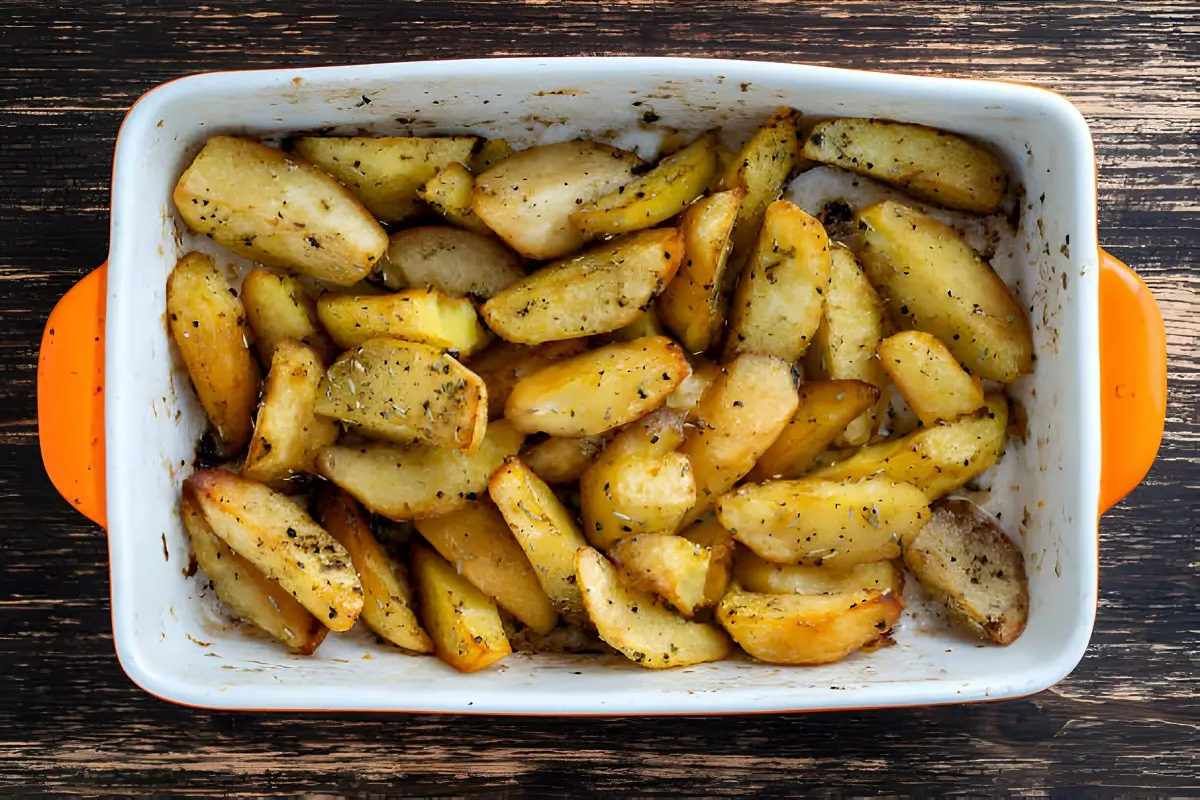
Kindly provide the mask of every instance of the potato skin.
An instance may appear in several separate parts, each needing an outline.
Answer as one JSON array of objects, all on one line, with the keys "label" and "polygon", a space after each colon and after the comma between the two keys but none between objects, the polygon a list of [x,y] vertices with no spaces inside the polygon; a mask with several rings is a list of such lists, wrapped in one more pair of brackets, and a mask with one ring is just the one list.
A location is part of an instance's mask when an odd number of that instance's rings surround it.
[{"label": "potato skin", "polygon": [[360,346],[366,341],[379,337],[396,337],[451,351],[460,356],[466,356],[483,348],[492,338],[479,321],[473,304],[468,299],[451,297],[435,289],[411,289],[392,294],[376,294],[366,295],[326,292],[318,299],[317,312],[322,324],[342,350]]},{"label": "potato skin", "polygon": [[454,567],[425,545],[418,544],[413,548],[411,563],[422,624],[432,639],[434,651],[438,658],[463,673],[472,673],[492,665],[512,652],[495,603],[455,571]]},{"label": "potato skin", "polygon": [[260,362],[269,369],[274,349],[286,338],[314,347],[326,364],[335,354],[333,343],[322,328],[317,314],[315,301],[309,296],[301,282],[293,276],[278,274],[262,268],[255,268],[249,272],[243,280],[241,295],[248,324],[253,331]]},{"label": "potato skin", "polygon": [[973,413],[984,405],[984,394],[980,379],[965,372],[945,345],[933,335],[917,331],[905,331],[887,338],[879,344],[877,351],[881,364],[910,406],[925,426],[931,426],[942,420],[953,420],[965,414]]},{"label": "potato skin", "polygon": [[606,434],[576,438],[552,437],[535,445],[522,454],[522,458],[533,472],[549,484],[567,484],[577,482],[586,470],[595,460],[611,436]]},{"label": "potato skin", "polygon": [[688,619],[692,619],[698,610],[705,606],[705,592],[712,552],[683,537],[672,534],[636,534],[619,540],[611,548],[610,555],[623,583],[630,588],[652,593],[662,598]]},{"label": "potato skin", "polygon": [[434,288],[454,297],[469,296],[488,299],[525,276],[520,260],[507,248],[493,237],[448,226],[429,225],[405,229],[392,235],[381,268],[384,284],[394,290],[409,288]]},{"label": "potato skin", "polygon": [[825,566],[782,564],[766,561],[744,546],[739,546],[734,559],[733,576],[741,587],[749,591],[770,594],[836,594],[869,590],[901,594],[904,586],[904,573],[895,560],[860,563],[848,567],[837,565],[836,560]]}]

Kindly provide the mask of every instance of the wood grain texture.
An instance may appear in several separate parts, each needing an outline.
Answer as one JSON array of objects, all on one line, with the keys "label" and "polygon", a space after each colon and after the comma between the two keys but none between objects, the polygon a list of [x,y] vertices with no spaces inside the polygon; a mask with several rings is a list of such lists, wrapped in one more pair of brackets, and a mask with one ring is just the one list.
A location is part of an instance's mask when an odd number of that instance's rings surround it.
[{"label": "wood grain texture", "polygon": [[[386,2],[158,2],[0,0],[0,382],[0,665],[7,684],[0,698],[0,788],[30,792],[394,792],[432,793],[606,791],[624,794],[787,792],[915,793],[1096,788],[1194,793],[1200,790],[1200,701],[1197,690],[1197,522],[1200,518],[1200,223],[1197,165],[1200,160],[1200,15],[1192,0],[1141,2],[829,2]],[[902,711],[702,719],[549,720],[238,714],[191,711],[156,701],[129,684],[112,654],[105,538],[56,495],[42,471],[36,438],[34,383],[36,352],[44,320],[58,297],[105,257],[112,143],[124,111],[143,92],[162,81],[200,70],[484,56],[488,55],[665,54],[795,61],[932,74],[999,77],[1039,83],[1066,94],[1091,123],[1100,163],[1100,239],[1111,252],[1137,268],[1159,299],[1167,324],[1171,380],[1166,441],[1150,478],[1102,521],[1102,598],[1092,647],[1075,673],[1056,688],[1028,699],[987,705]]]}]

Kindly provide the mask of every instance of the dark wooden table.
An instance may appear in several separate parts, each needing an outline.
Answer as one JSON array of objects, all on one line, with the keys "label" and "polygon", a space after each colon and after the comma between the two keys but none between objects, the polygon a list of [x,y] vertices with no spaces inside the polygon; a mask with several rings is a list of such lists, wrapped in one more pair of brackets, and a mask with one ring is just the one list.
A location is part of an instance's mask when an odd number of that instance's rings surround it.
[{"label": "dark wooden table", "polygon": [[[241,2],[0,0],[0,502],[0,789],[55,792],[467,792],[796,793],[822,787],[848,793],[964,793],[1092,787],[1200,792],[1200,700],[1197,688],[1200,486],[1200,221],[1197,174],[1200,157],[1200,8],[1188,0],[1129,3],[1091,2],[528,2]],[[1041,83],[1069,96],[1091,122],[1100,164],[1100,239],[1113,254],[1136,266],[1157,296],[1167,321],[1172,374],[1167,431],[1158,462],[1144,485],[1102,520],[1102,595],[1093,645],[1075,673],[1056,688],[1022,701],[923,710],[705,719],[561,720],[209,713],[178,708],[144,695],[123,676],[111,648],[105,535],[60,500],[43,473],[38,450],[34,388],[37,347],[46,316],[59,296],[107,255],[109,177],[114,136],[126,108],[149,87],[181,75],[204,70],[478,56],[482,55],[669,54],[795,61],[932,74],[992,76]]]}]

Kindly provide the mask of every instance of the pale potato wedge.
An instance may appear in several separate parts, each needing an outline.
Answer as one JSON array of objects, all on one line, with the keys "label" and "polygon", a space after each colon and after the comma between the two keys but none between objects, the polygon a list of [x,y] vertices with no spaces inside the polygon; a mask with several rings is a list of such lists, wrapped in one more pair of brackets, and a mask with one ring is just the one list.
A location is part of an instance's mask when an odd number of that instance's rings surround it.
[{"label": "pale potato wedge", "polygon": [[315,405],[316,413],[352,424],[370,435],[400,444],[421,443],[444,446],[472,453],[481,444],[487,425],[487,394],[483,381],[451,356],[431,346],[394,338],[376,338],[346,352],[330,367],[322,381]]},{"label": "pale potato wedge", "polygon": [[[883,306],[850,249],[836,243],[830,249],[831,261],[830,285],[826,295],[822,319],[806,357],[806,374],[813,378],[862,381],[882,390],[887,382],[874,351],[883,336]],[[878,429],[884,405],[874,404],[849,423],[838,440],[848,445],[859,445],[867,443]]]},{"label": "pale potato wedge", "polygon": [[817,455],[829,447],[850,422],[879,401],[880,391],[873,385],[857,380],[831,380],[827,381],[809,381],[801,384],[799,391],[799,404],[793,417],[777,439],[758,461],[748,478],[759,482],[777,478],[798,478],[815,465]]},{"label": "pale potato wedge", "polygon": [[322,525],[348,552],[364,591],[364,600],[361,618],[374,633],[403,649],[416,653],[433,652],[433,643],[421,626],[416,614],[413,589],[405,568],[391,559],[375,538],[357,502],[342,490],[327,485],[318,495],[317,504],[318,516]]},{"label": "pale potato wedge", "polygon": [[536,572],[499,511],[490,501],[482,500],[447,514],[415,521],[416,526],[422,537],[469,582],[522,622],[542,634],[547,634],[557,626],[558,616],[549,597],[542,588]]},{"label": "pale potato wedge", "polygon": [[255,268],[249,272],[243,280],[241,295],[247,322],[254,335],[256,348],[262,365],[269,368],[275,348],[285,339],[291,339],[314,348],[320,355],[322,361],[326,361],[334,356],[334,345],[321,326],[317,314],[315,302],[298,279],[292,276],[278,274],[262,268]]},{"label": "pale potato wedge", "polygon": [[678,224],[684,238],[685,259],[674,278],[657,301],[658,312],[664,324],[674,333],[689,352],[696,353],[704,352],[719,341],[725,320],[723,287],[726,282],[724,276],[732,245],[731,236],[745,190],[738,188],[717,193],[699,200],[687,208]]},{"label": "pale potato wedge", "polygon": [[290,499],[262,485],[218,468],[198,470],[185,480],[184,487],[214,533],[267,578],[279,584],[331,630],[342,631],[351,628],[363,608],[363,590],[346,549]]},{"label": "pale potato wedge", "polygon": [[497,341],[467,361],[467,366],[483,380],[487,388],[488,398],[489,418],[493,420],[504,416],[505,405],[514,387],[523,379],[560,360],[580,354],[587,349],[587,342],[581,339],[548,342],[537,346],[520,345],[501,340]]},{"label": "pale potato wedge", "polygon": [[614,331],[635,321],[675,275],[683,255],[683,236],[673,227],[638,232],[594,247],[577,256],[551,264],[505,288],[484,304],[482,314],[489,327],[506,340],[527,344],[589,336]]},{"label": "pale potato wedge", "polygon": [[942,420],[952,421],[965,414],[973,413],[984,405],[984,394],[980,379],[967,373],[941,341],[933,335],[918,331],[904,331],[884,339],[878,346],[877,353],[884,369],[924,425],[931,426]]},{"label": "pale potato wedge", "polygon": [[279,150],[251,140],[227,136],[212,136],[176,185],[172,199],[188,228],[253,261],[345,287],[364,279],[382,258],[388,244],[385,230],[344,186],[322,171]]},{"label": "pale potato wedge", "polygon": [[839,482],[858,480],[876,475],[883,475],[895,481],[909,482],[921,489],[931,501],[956,490],[991,467],[1005,450],[1008,403],[1004,395],[998,392],[985,395],[986,407],[974,416],[930,428],[921,428],[900,438],[865,447],[844,460],[809,472],[806,477]]},{"label": "pale potato wedge", "polygon": [[638,534],[619,540],[609,549],[609,554],[622,580],[628,587],[658,595],[688,619],[694,618],[696,612],[706,606],[707,595],[706,591],[711,565],[712,551],[682,536],[671,534]]},{"label": "pale potato wedge", "polygon": [[453,162],[440,169],[418,192],[419,197],[427,203],[452,225],[484,235],[491,235],[491,230],[474,212],[472,206],[474,183],[474,175],[461,163]]},{"label": "pale potato wedge", "polygon": [[904,583],[903,574],[896,561],[888,560],[855,564],[849,567],[839,566],[835,561],[822,566],[773,563],[761,558],[744,546],[739,546],[734,558],[733,577],[746,591],[770,594],[839,594],[870,590],[901,595]]},{"label": "pale potato wedge", "polygon": [[596,457],[604,448],[610,436],[605,434],[589,436],[579,438],[551,437],[537,444],[522,454],[522,459],[532,471],[549,484],[562,484],[577,482],[588,467],[595,461]]},{"label": "pale potato wedge", "polygon": [[575,552],[588,544],[570,514],[546,483],[539,478],[518,458],[509,458],[493,475],[489,484],[489,493],[535,570],[538,579],[559,614],[570,624],[585,624],[587,619],[575,572]]},{"label": "pale potato wedge", "polygon": [[512,155],[515,151],[506,139],[500,138],[483,141],[476,153],[472,157],[470,163],[470,170],[473,174],[478,175]]},{"label": "pale potato wedge", "polygon": [[693,370],[667,399],[665,403],[666,407],[681,410],[687,413],[689,422],[696,422],[699,418],[700,402],[704,393],[724,372],[719,365],[700,356],[693,356],[690,360]]},{"label": "pale potato wedge", "polygon": [[919,198],[951,208],[981,214],[997,213],[1007,188],[1008,178],[1003,164],[986,149],[960,136],[925,126],[874,119],[835,119],[817,123],[809,133],[801,151],[802,157],[843,168],[897,185]]},{"label": "pale potato wedge", "polygon": [[618,540],[633,534],[673,533],[683,517],[696,502],[696,488],[688,459],[677,450],[684,438],[685,412],[663,408],[656,411],[627,427],[614,438],[583,474],[580,480],[580,499],[585,535],[593,546],[606,550]]},{"label": "pale potato wedge", "polygon": [[314,410],[320,383],[325,372],[320,353],[315,348],[290,339],[285,339],[276,346],[258,411],[253,435],[241,470],[245,477],[283,490],[294,477],[315,473],[315,456],[321,448],[334,444],[340,431],[336,421],[316,415]]},{"label": "pale potato wedge", "polygon": [[543,260],[559,258],[579,249],[587,239],[570,221],[570,215],[580,206],[605,195],[630,181],[640,160],[632,153],[590,141],[575,140],[569,142],[533,147],[513,153],[478,176],[475,181],[473,207],[475,214],[517,252],[528,258]]},{"label": "pale potato wedge", "polygon": [[395,290],[407,288],[433,288],[455,297],[471,296],[489,298],[525,276],[519,258],[494,238],[448,226],[421,226],[404,230],[392,235],[386,255],[381,266],[382,279],[386,286]]},{"label": "pale potato wedge", "polygon": [[609,333],[597,335],[594,340],[598,344],[609,344],[614,342],[627,341],[649,336],[665,336],[667,332],[659,320],[653,306],[644,311],[631,323]]},{"label": "pale potato wedge", "polygon": [[825,294],[829,287],[831,262],[828,239],[822,224],[789,202],[780,199],[767,206],[758,238],[743,267],[731,305],[724,352],[726,362],[743,353],[764,353],[794,363],[805,354],[821,320]]},{"label": "pale potato wedge", "polygon": [[602,639],[632,661],[642,666],[655,669],[684,666],[721,660],[729,654],[731,644],[727,635],[714,624],[690,621],[670,610],[662,599],[650,593],[630,588],[622,584],[616,569],[595,548],[583,547],[575,556],[575,569],[587,612]]},{"label": "pale potato wedge", "polygon": [[810,665],[832,663],[879,640],[897,621],[905,606],[898,594],[867,591],[825,595],[779,594],[763,594],[734,589],[725,596],[717,610],[717,619],[743,650],[756,659],[767,663],[787,665]]},{"label": "pale potato wedge", "polygon": [[417,193],[438,171],[450,163],[468,161],[477,139],[467,136],[433,137],[300,137],[292,144],[301,156],[343,182],[378,219],[390,223],[401,222],[421,215],[425,211]]},{"label": "pale potato wedge", "polygon": [[259,389],[260,370],[248,347],[244,306],[209,256],[193,251],[182,257],[167,280],[166,304],[170,330],[178,347],[192,384],[210,422],[222,455],[232,456],[250,440],[253,431],[252,416]]},{"label": "pale potato wedge", "polygon": [[267,579],[250,562],[238,555],[212,531],[201,512],[192,492],[185,485],[181,505],[184,524],[190,539],[195,562],[208,578],[218,598],[235,616],[252,624],[301,655],[311,655],[323,641],[329,629],[277,583]]},{"label": "pale potato wedge", "polygon": [[763,559],[779,563],[834,564],[843,567],[900,557],[900,537],[916,531],[930,519],[929,503],[919,488],[908,483],[896,483],[885,476],[847,484],[815,479],[806,479],[746,485],[717,499],[715,505],[716,518],[739,541]]},{"label": "pale potato wedge", "polygon": [[488,597],[455,571],[449,563],[427,546],[417,544],[412,549],[411,564],[419,606],[421,622],[432,639],[434,651],[438,658],[463,673],[472,673],[492,665],[512,652],[496,606]]},{"label": "pale potato wedge", "polygon": [[715,139],[710,135],[704,135],[689,145],[665,157],[649,172],[605,195],[582,205],[570,214],[570,222],[588,239],[628,233],[655,226],[673,217],[704,193],[716,174],[717,163],[714,149]]},{"label": "pale potato wedge", "polygon": [[736,544],[731,534],[715,520],[707,519],[688,526],[679,534],[709,552],[709,568],[704,591],[703,609],[715,607],[724,596],[729,586],[732,575],[732,568]]},{"label": "pale potato wedge", "polygon": [[966,499],[945,499],[934,504],[931,522],[903,541],[905,564],[927,592],[945,605],[952,620],[979,638],[1001,645],[1012,644],[1024,631],[1029,611],[1028,581],[1021,551],[990,516]]},{"label": "pale potato wedge", "polygon": [[393,294],[366,295],[326,292],[318,298],[317,311],[321,323],[340,348],[348,350],[378,337],[395,337],[436,347],[466,356],[483,348],[492,338],[479,320],[474,305],[466,298],[450,296],[436,289],[409,289]]},{"label": "pale potato wedge", "polygon": [[646,337],[628,342],[619,342],[553,363],[519,381],[510,394],[505,407],[505,417],[519,430],[529,433],[541,431],[555,436],[576,437],[595,435],[635,420],[661,405],[691,371],[680,346],[666,337]]},{"label": "pale potato wedge", "polygon": [[487,489],[489,479],[505,458],[518,452],[525,437],[502,419],[488,425],[482,445],[473,453],[426,445],[399,446],[380,443],[326,448],[318,453],[317,468],[322,475],[346,490],[371,511],[399,521],[445,514],[463,507],[482,496]]},{"label": "pale potato wedge", "polygon": [[702,396],[696,425],[688,429],[680,450],[689,460],[697,487],[697,504],[685,515],[680,527],[694,522],[711,506],[714,498],[726,492],[752,469],[754,465],[778,437],[794,415],[799,400],[791,366],[775,357],[758,354],[746,354],[735,359]]},{"label": "pale potato wedge", "polygon": [[1006,383],[1033,369],[1033,342],[1028,318],[1000,277],[978,256],[952,228],[899,203],[886,202],[865,208],[858,214],[859,238],[858,254],[867,276],[884,297],[896,325],[903,329],[918,329],[940,338],[964,367],[979,377]]}]

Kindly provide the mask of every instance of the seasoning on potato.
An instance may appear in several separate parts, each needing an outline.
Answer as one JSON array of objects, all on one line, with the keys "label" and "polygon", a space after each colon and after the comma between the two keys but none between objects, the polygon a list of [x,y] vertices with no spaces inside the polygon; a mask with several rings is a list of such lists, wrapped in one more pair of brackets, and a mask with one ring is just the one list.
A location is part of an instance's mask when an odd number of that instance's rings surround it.
[{"label": "seasoning on potato", "polygon": [[318,299],[317,310],[320,321],[342,350],[358,347],[368,340],[380,337],[397,337],[451,351],[460,356],[466,356],[483,348],[490,340],[490,335],[480,323],[473,304],[468,299],[452,297],[435,289],[411,289],[392,294],[360,294],[327,292]]},{"label": "seasoning on potato", "polygon": [[526,275],[518,257],[493,237],[448,226],[429,225],[405,229],[391,236],[386,254],[380,267],[383,284],[394,290],[409,288],[430,288],[439,290],[453,297],[489,298]]}]

